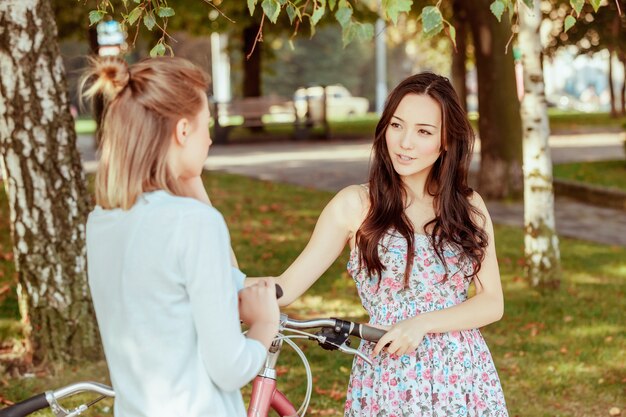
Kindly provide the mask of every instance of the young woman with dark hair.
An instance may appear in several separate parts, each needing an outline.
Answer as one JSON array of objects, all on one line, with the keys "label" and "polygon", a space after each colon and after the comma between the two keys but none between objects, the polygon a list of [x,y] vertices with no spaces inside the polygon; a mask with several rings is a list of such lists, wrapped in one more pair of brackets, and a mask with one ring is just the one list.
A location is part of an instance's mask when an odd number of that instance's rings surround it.
[{"label": "young woman with dark hair", "polygon": [[[370,323],[389,330],[376,346],[364,341],[359,348],[372,357],[375,366],[371,367],[358,358],[354,360],[345,409],[345,416],[508,416],[503,392],[488,348],[478,328],[499,320],[503,314],[503,296],[495,250],[492,224],[483,200],[466,184],[474,139],[473,131],[451,84],[446,78],[430,73],[421,73],[403,80],[391,93],[376,129],[371,169],[368,184],[350,186],[340,191],[323,210],[308,245],[297,259],[277,280],[285,292],[279,303],[286,306],[307,290],[338,257],[348,242],[351,249],[348,269],[355,282],[364,307],[370,315]],[[475,284],[475,296],[468,296],[471,283]]]}]

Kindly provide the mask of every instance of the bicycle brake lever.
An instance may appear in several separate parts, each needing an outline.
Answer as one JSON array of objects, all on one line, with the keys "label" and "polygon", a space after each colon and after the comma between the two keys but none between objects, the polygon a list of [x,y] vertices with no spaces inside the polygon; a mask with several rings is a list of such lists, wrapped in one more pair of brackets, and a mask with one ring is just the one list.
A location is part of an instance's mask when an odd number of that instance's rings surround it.
[{"label": "bicycle brake lever", "polygon": [[359,357],[371,366],[373,366],[371,359],[358,350],[350,347],[344,344],[338,345],[338,350],[339,350],[344,353],[348,353]]},{"label": "bicycle brake lever", "polygon": [[87,406],[83,404],[79,406],[70,412],[66,417],[73,417],[81,415],[82,413],[88,409],[88,406]]}]

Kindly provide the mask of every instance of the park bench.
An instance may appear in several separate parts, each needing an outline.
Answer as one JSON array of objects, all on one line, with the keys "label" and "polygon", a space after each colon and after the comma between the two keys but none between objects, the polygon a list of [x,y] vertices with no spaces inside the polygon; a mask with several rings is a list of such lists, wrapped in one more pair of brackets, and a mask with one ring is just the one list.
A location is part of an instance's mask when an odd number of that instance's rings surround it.
[{"label": "park bench", "polygon": [[233,128],[239,126],[252,129],[265,127],[269,124],[289,124],[293,126],[293,138],[298,139],[303,139],[308,137],[311,129],[316,125],[309,118],[298,114],[293,101],[286,98],[274,95],[268,96],[239,98],[227,103],[214,102],[212,110],[214,117],[214,127],[213,138],[215,143],[226,143],[230,132]]}]

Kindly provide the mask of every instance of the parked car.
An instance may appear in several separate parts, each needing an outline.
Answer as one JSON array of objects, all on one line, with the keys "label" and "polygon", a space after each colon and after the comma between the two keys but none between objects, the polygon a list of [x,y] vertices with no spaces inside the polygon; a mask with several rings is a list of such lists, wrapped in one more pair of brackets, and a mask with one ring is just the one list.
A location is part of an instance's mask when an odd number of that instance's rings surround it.
[{"label": "parked car", "polygon": [[314,121],[321,120],[322,116],[323,93],[325,88],[326,94],[326,99],[327,119],[332,118],[343,118],[353,116],[361,116],[366,114],[369,109],[369,102],[367,98],[353,96],[344,86],[337,84],[338,85],[320,86],[315,86],[297,89],[294,95],[294,103],[298,117],[303,118],[307,118],[307,112],[310,112],[310,118]]}]

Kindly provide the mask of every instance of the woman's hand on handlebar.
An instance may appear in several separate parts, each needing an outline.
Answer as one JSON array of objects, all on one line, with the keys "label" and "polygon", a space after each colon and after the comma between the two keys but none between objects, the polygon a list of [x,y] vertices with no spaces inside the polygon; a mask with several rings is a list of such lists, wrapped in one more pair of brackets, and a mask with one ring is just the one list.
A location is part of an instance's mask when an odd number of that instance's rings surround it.
[{"label": "woman's hand on handlebar", "polygon": [[280,316],[279,308],[276,297],[276,287],[273,279],[260,279],[252,285],[247,286],[239,292],[239,309],[240,319],[246,324],[250,326],[248,333],[248,337],[258,340],[268,348],[278,331]]},{"label": "woman's hand on handlebar", "polygon": [[382,337],[376,345],[373,351],[373,355],[377,355],[385,348],[389,354],[400,356],[415,351],[422,341],[427,332],[422,320],[419,320],[416,318],[401,321],[390,327],[386,334]]}]

